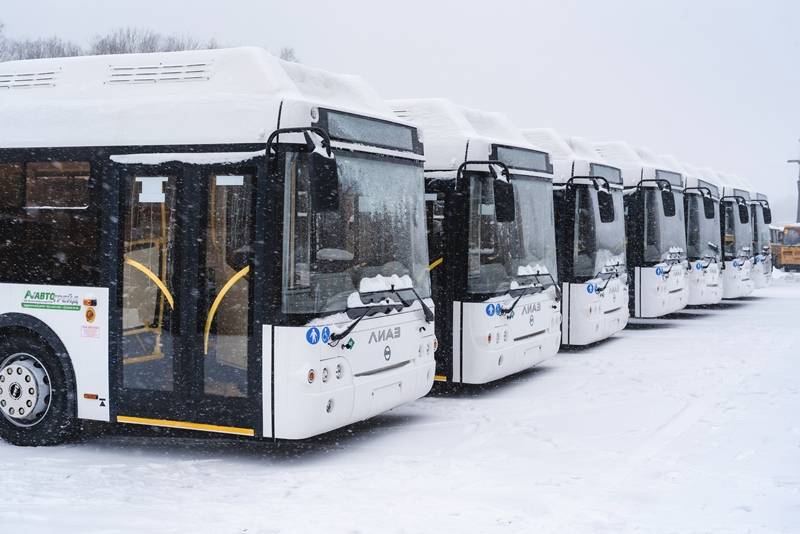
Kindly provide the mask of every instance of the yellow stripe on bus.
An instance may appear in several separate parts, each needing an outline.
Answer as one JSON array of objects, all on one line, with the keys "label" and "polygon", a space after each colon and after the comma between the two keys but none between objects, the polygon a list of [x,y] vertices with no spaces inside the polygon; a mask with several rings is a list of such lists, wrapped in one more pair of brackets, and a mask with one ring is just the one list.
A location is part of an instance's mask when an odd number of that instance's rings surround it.
[{"label": "yellow stripe on bus", "polygon": [[204,333],[204,353],[208,355],[209,336],[212,325],[219,306],[226,295],[236,283],[250,272],[250,266],[248,266],[238,272],[228,280],[215,299],[211,307],[208,315],[206,321]]},{"label": "yellow stripe on bus", "polygon": [[167,288],[166,284],[154,273],[148,268],[135,260],[128,258],[125,259],[125,264],[130,265],[144,274],[161,290],[168,302],[171,309],[174,309],[174,300],[172,295]]},{"label": "yellow stripe on bus", "polygon": [[435,381],[440,382],[445,382],[447,381],[447,377],[443,375],[435,375],[434,378]]},{"label": "yellow stripe on bus", "polygon": [[254,429],[213,425],[197,423],[179,421],[155,419],[124,416],[117,416],[117,422],[141,425],[165,427],[170,428],[202,431],[247,436],[254,437],[255,433]]},{"label": "yellow stripe on bus", "polygon": [[444,258],[442,257],[434,261],[428,266],[428,270],[430,271],[434,269],[440,265],[443,261]]}]

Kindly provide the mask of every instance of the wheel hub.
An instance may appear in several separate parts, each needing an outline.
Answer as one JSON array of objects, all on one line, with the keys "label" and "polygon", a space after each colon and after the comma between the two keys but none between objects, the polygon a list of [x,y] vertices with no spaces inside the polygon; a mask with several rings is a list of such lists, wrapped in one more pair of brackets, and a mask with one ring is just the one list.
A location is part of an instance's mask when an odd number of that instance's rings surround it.
[{"label": "wheel hub", "polygon": [[51,393],[49,376],[39,360],[28,354],[16,354],[7,358],[0,366],[0,411],[7,420],[18,426],[32,426],[40,422],[44,417],[50,405]]}]

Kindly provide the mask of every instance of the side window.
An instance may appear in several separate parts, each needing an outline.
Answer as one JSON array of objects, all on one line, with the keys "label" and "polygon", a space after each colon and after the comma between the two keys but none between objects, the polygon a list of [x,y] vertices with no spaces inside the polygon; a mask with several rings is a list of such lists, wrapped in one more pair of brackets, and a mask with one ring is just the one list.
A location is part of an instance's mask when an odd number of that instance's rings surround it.
[{"label": "side window", "polygon": [[3,278],[11,281],[74,285],[96,285],[98,276],[97,252],[100,232],[97,211],[91,207],[91,168],[89,162],[57,161],[4,164],[0,168],[0,212],[3,222],[2,227],[0,261],[4,266]]},{"label": "side window", "polygon": [[426,216],[428,233],[429,253],[431,262],[437,259],[444,253],[444,202],[442,193],[431,193],[425,195],[426,203]]},{"label": "side window", "polygon": [[25,184],[22,165],[18,164],[0,164],[0,212],[16,212],[21,209],[24,201],[24,192]]}]

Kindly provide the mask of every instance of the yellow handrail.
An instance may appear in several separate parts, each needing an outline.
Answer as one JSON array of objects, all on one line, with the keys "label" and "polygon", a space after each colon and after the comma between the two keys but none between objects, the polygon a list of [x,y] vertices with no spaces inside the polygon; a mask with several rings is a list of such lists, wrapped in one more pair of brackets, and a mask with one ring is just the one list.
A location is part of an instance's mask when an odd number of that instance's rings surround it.
[{"label": "yellow handrail", "polygon": [[139,262],[130,258],[126,258],[124,263],[140,271],[148,277],[162,291],[170,306],[170,308],[174,310],[174,299],[164,282],[154,273],[148,268]]},{"label": "yellow handrail", "polygon": [[226,295],[236,283],[250,272],[250,266],[248,266],[238,272],[228,280],[215,299],[211,307],[208,315],[206,321],[204,333],[204,354],[208,354],[209,337],[211,327],[219,306]]},{"label": "yellow handrail", "polygon": [[437,267],[444,261],[444,257],[441,257],[434,261],[428,266],[428,270],[431,271]]}]

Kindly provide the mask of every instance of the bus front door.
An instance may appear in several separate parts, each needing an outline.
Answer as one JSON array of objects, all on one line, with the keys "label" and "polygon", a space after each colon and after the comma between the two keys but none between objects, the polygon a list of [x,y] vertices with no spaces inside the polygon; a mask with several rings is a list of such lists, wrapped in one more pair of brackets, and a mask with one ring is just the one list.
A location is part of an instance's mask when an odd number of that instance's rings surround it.
[{"label": "bus front door", "polygon": [[252,436],[262,436],[260,348],[260,336],[253,336],[254,317],[252,284],[256,165],[182,165],[173,163],[160,165],[114,165],[114,175],[120,191],[118,297],[120,308],[116,318],[118,347],[112,366],[112,411],[118,422],[191,429]]}]

